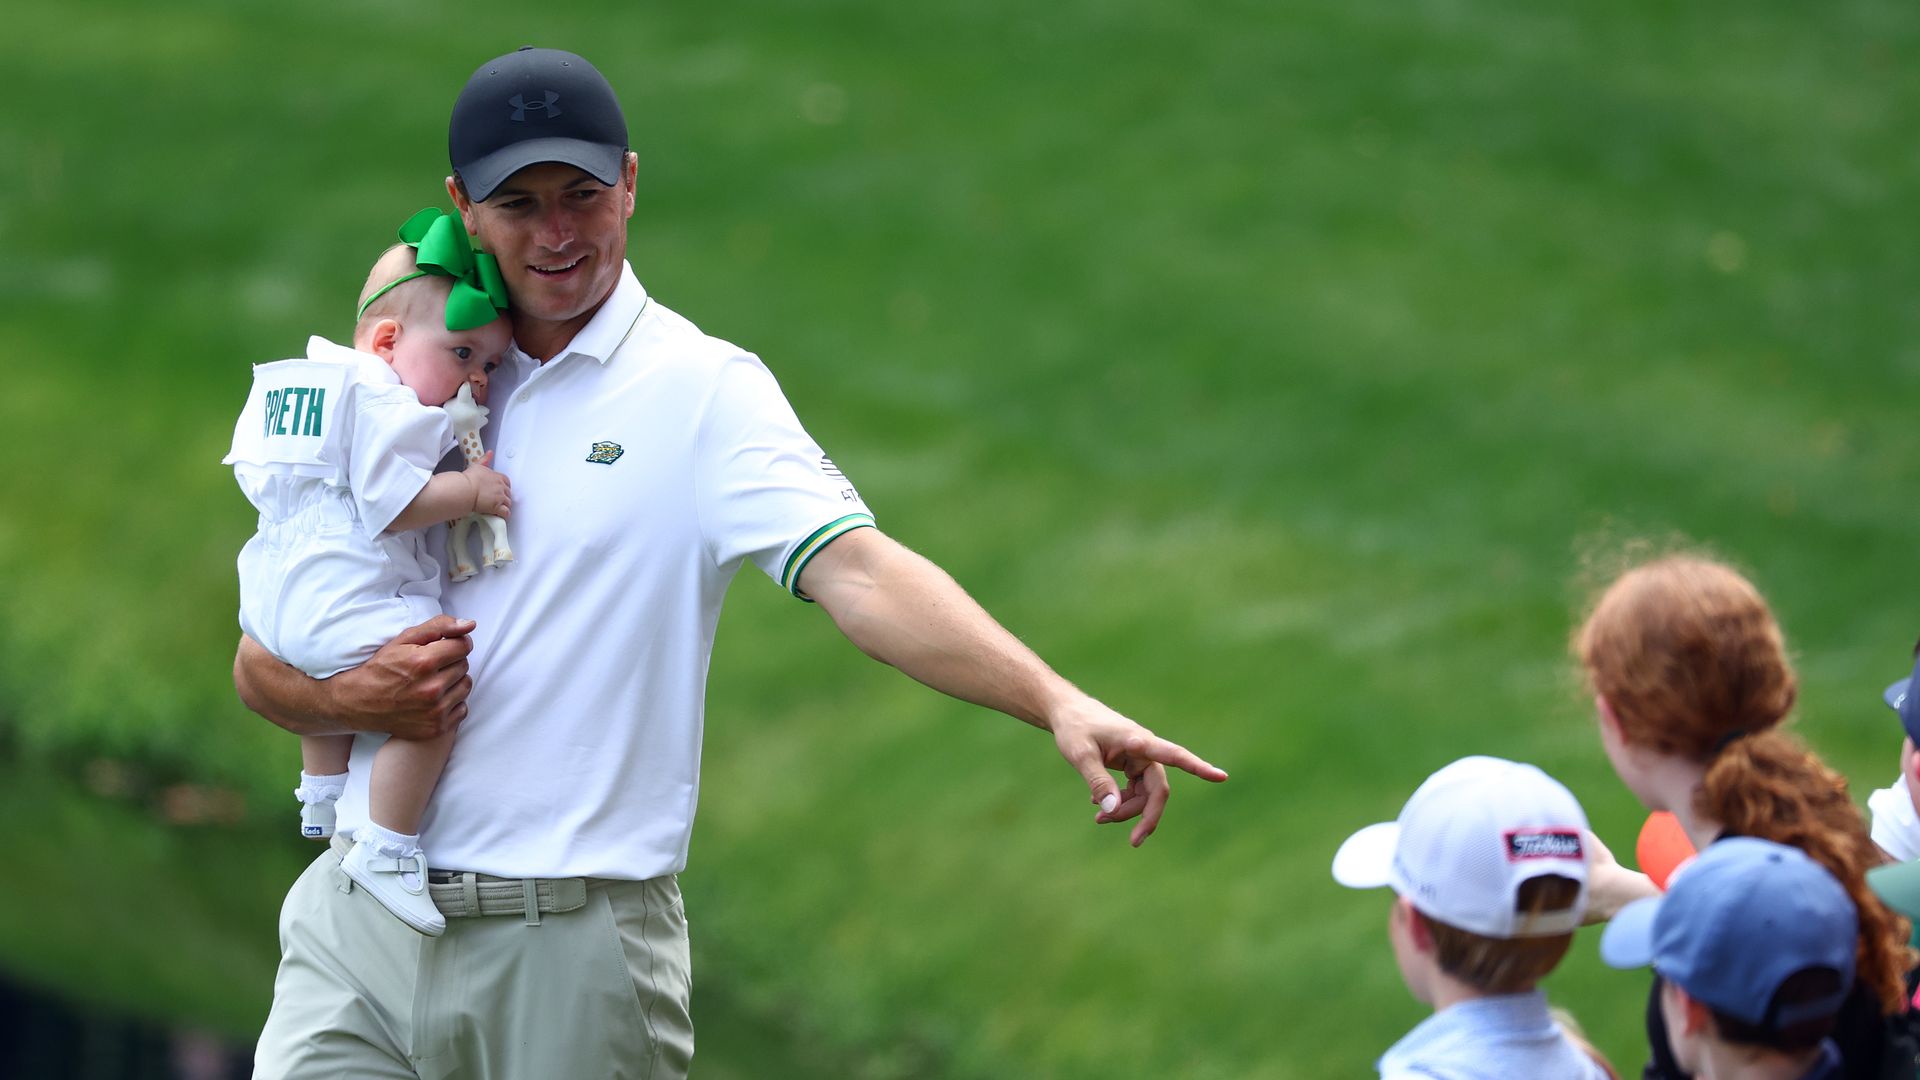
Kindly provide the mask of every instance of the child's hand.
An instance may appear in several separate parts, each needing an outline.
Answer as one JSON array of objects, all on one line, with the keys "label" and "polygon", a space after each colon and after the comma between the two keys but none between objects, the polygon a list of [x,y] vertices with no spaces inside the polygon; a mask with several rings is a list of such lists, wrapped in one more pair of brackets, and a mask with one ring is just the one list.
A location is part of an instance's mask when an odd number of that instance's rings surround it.
[{"label": "child's hand", "polygon": [[474,488],[473,512],[505,519],[509,516],[511,505],[510,479],[488,467],[493,456],[490,450],[477,462],[469,465],[463,472]]}]

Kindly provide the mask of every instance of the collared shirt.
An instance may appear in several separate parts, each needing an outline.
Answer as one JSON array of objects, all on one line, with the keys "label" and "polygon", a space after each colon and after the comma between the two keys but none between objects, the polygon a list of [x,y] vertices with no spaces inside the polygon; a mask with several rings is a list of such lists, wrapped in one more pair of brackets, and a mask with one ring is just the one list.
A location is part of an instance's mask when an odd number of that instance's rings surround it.
[{"label": "collared shirt", "polygon": [[1916,813],[1904,773],[1890,787],[1873,791],[1867,801],[1871,816],[1871,840],[1899,863],[1920,859],[1920,815]]},{"label": "collared shirt", "polygon": [[1521,1076],[1536,1080],[1605,1080],[1606,1073],[1574,1043],[1550,1014],[1544,991],[1470,999],[1437,1012],[1408,1033],[1379,1059],[1377,1067],[1383,1080],[1510,1080]]},{"label": "collared shirt", "polygon": [[[749,561],[792,593],[808,560],[836,536],[874,523],[857,491],[800,424],[772,376],[755,356],[709,336],[653,300],[627,266],[613,292],[567,348],[543,364],[514,349],[493,378],[484,441],[513,485],[514,505],[508,524],[515,562],[446,588],[447,612],[475,620],[470,707],[423,822],[422,843],[433,866],[513,877],[649,878],[683,869],[696,806],[706,673],[722,599],[735,572]],[[348,788],[337,809],[343,831],[365,820],[365,776],[379,736],[357,737]]]},{"label": "collared shirt", "polygon": [[1838,1080],[1843,1074],[1843,1064],[1837,1045],[1832,1039],[1821,1042],[1819,1059],[1802,1075],[1801,1080]]}]

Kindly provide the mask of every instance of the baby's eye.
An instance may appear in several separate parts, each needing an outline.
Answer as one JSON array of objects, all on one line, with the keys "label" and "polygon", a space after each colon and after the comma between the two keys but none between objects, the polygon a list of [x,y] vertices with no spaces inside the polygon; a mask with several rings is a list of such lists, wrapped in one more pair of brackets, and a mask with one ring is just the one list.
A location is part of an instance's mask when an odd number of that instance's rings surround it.
[{"label": "baby's eye", "polygon": [[499,361],[488,361],[483,366],[483,373],[490,374],[499,367]]},{"label": "baby's eye", "polygon": [[461,360],[466,360],[470,358],[473,351],[471,347],[464,346],[460,346],[453,349],[456,356]]}]

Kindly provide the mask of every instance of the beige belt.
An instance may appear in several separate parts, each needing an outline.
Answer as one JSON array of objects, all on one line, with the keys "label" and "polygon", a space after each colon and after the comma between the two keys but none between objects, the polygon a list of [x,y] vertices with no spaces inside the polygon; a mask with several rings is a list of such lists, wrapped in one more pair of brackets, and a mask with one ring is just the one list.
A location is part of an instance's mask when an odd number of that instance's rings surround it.
[{"label": "beige belt", "polygon": [[[601,879],[576,878],[558,879],[515,879],[471,872],[432,870],[429,874],[429,894],[436,908],[447,918],[521,915],[529,925],[538,925],[541,914],[573,911],[585,906],[588,883],[601,883]],[[352,843],[336,833],[332,840],[332,849],[344,857]]]}]

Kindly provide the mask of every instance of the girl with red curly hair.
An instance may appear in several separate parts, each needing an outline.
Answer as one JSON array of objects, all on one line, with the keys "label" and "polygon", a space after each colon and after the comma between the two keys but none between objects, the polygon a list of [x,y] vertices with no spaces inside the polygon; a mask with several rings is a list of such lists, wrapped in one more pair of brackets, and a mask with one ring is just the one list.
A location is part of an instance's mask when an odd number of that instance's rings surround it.
[{"label": "girl with red curly hair", "polygon": [[[1639,565],[1620,576],[1604,591],[1572,642],[1594,692],[1602,744],[1620,780],[1651,810],[1672,812],[1697,848],[1730,836],[1754,837],[1800,848],[1840,880],[1860,912],[1857,978],[1832,1035],[1840,1048],[1847,1077],[1877,1077],[1891,1064],[1906,1031],[1906,975],[1912,964],[1907,923],[1883,904],[1866,885],[1865,872],[1883,861],[1841,777],[1783,727],[1796,700],[1797,684],[1780,628],[1756,587],[1726,565],[1693,556],[1669,556]],[[1644,1075],[1652,1080],[1685,1077],[1668,1048],[1656,984],[1648,1013],[1651,1059]]]}]

